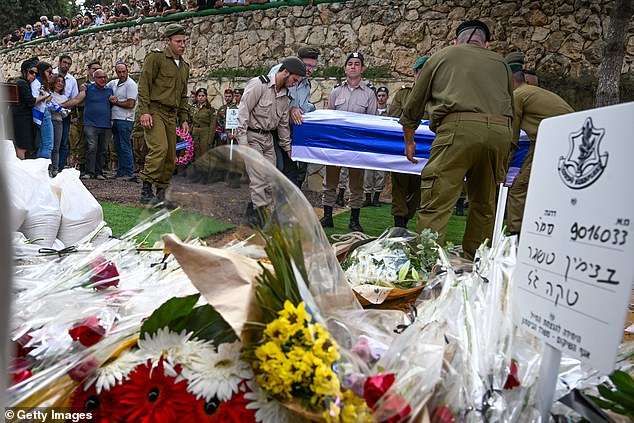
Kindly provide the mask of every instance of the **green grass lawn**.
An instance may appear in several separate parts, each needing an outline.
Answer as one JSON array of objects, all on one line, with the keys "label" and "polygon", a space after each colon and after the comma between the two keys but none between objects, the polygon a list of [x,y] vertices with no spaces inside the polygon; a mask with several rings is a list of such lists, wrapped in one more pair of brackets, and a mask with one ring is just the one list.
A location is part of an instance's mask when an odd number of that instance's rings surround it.
[{"label": "green grass lawn", "polygon": [[[382,207],[365,207],[361,209],[360,216],[360,222],[366,234],[373,236],[379,236],[385,229],[393,226],[393,217],[390,212],[391,208],[391,204],[382,204]],[[466,223],[466,216],[460,216],[452,215],[448,223],[446,230],[446,242],[456,245],[461,245]],[[350,217],[350,209],[333,217],[335,228],[325,228],[325,232],[329,237],[333,234],[349,233],[348,225]],[[415,218],[409,221],[408,225],[408,229],[415,230]]]},{"label": "green grass lawn", "polygon": [[[138,241],[147,237],[147,243],[152,244],[164,233],[174,233],[182,239],[203,238],[232,229],[233,225],[195,213],[178,211],[167,219],[137,237]],[[149,217],[156,210],[148,209],[108,202],[102,202],[104,219],[112,230],[115,237],[119,237],[143,220]],[[390,213],[391,205],[382,203],[382,207],[366,207],[361,210],[360,222],[366,233],[372,236],[379,236],[385,229],[393,226],[393,218]],[[457,245],[461,245],[467,217],[452,215],[446,228],[446,241]],[[335,228],[325,228],[326,235],[347,233],[350,214],[350,209],[334,217]],[[415,230],[415,219],[411,219],[408,226],[410,230]]]},{"label": "green grass lawn", "polygon": [[[182,239],[205,238],[211,235],[223,232],[232,229],[234,225],[204,216],[200,214],[177,210],[170,217],[137,236],[138,241],[145,239],[150,245],[159,240],[161,235],[165,233],[174,233]],[[151,216],[156,210],[148,209],[108,202],[100,202],[104,215],[104,219],[112,230],[113,236],[119,237],[143,220]]]}]

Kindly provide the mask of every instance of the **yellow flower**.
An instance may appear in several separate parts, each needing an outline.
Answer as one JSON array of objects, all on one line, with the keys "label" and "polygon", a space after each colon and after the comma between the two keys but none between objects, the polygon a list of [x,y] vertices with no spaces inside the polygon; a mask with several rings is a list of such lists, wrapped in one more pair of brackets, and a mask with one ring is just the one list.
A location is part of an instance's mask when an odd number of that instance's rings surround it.
[{"label": "yellow flower", "polygon": [[370,408],[366,404],[365,399],[358,397],[353,391],[349,390],[343,393],[343,405],[341,415],[341,423],[370,423],[372,420],[372,413]]},{"label": "yellow flower", "polygon": [[323,410],[322,416],[327,423],[336,423],[340,422],[340,419],[339,419],[341,411],[339,406],[336,405],[335,401],[330,401],[328,409],[327,408],[324,412]]},{"label": "yellow flower", "polygon": [[314,355],[313,352],[305,350],[299,346],[295,346],[288,354],[288,359],[291,364],[291,369],[293,373],[293,378],[296,383],[304,383],[307,387],[312,378],[315,368],[319,366],[323,365],[323,361]]},{"label": "yellow flower", "polygon": [[265,362],[271,360],[284,360],[285,356],[279,345],[273,341],[269,341],[260,346],[256,348],[255,353],[256,358],[261,362]]},{"label": "yellow flower", "polygon": [[266,339],[270,339],[275,341],[280,344],[284,344],[294,332],[294,328],[290,325],[287,319],[283,318],[278,318],[269,323],[264,330],[264,334]]},{"label": "yellow flower", "polygon": [[311,321],[312,317],[305,311],[305,306],[304,302],[300,302],[300,303],[296,308],[290,301],[286,300],[284,305],[284,309],[278,312],[279,316],[286,319],[292,325],[297,325],[302,328],[306,323]]},{"label": "yellow flower", "polygon": [[340,391],[340,383],[337,375],[333,372],[331,368],[325,364],[323,364],[315,368],[315,374],[314,372],[313,382],[310,387],[312,392],[319,396],[336,396]]},{"label": "yellow flower", "polygon": [[328,336],[324,337],[321,337],[316,340],[314,345],[312,349],[314,354],[318,357],[325,361],[326,363],[331,364],[338,360],[340,356],[338,352],[337,346],[332,339]]}]

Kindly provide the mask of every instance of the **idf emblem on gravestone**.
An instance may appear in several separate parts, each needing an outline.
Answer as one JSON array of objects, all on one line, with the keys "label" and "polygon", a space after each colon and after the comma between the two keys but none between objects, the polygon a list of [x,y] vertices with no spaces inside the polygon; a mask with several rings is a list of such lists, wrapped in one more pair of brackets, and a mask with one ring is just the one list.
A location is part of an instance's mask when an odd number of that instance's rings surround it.
[{"label": "idf emblem on gravestone", "polygon": [[569,138],[570,149],[567,156],[561,156],[558,164],[559,174],[563,182],[569,187],[573,189],[581,189],[589,186],[595,182],[601,175],[607,164],[608,157],[608,153],[600,153],[599,149],[600,143],[605,133],[605,129],[594,127],[592,120],[589,116],[579,131],[571,133]]}]

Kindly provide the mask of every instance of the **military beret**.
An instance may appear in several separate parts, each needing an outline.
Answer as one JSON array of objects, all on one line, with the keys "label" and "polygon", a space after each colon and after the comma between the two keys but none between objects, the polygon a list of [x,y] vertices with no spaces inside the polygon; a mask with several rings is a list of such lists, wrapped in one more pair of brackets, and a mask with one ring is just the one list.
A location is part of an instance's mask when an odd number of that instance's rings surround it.
[{"label": "military beret", "polygon": [[429,56],[422,56],[416,61],[413,67],[414,70],[418,70],[422,68],[425,63],[429,58]]},{"label": "military beret", "polygon": [[224,90],[225,95],[226,94],[229,93],[233,94],[235,92],[230,88],[228,88]]},{"label": "military beret", "polygon": [[456,30],[456,36],[457,36],[464,31],[468,29],[479,29],[483,31],[485,35],[485,41],[490,41],[490,32],[488,26],[483,22],[479,20],[470,20],[464,22],[460,24]]},{"label": "military beret", "polygon": [[522,64],[520,63],[509,63],[509,67],[510,67],[513,73],[523,71]]},{"label": "military beret", "polygon": [[320,53],[319,51],[316,47],[310,46],[304,46],[306,47],[301,47],[297,52],[297,56],[302,59],[307,58],[313,59],[317,60]]},{"label": "military beret", "polygon": [[182,25],[174,23],[170,23],[172,24],[167,25],[164,31],[164,36],[165,38],[169,38],[175,35],[185,35],[185,29]]},{"label": "military beret", "polygon": [[233,90],[234,94],[237,94],[242,95],[244,91],[245,90],[241,88],[237,88]]},{"label": "military beret", "polygon": [[381,92],[384,92],[388,94],[389,96],[389,91],[387,87],[383,86],[377,89],[377,94]]},{"label": "military beret", "polygon": [[291,56],[286,58],[282,61],[282,68],[288,70],[291,74],[295,74],[304,77],[306,74],[306,69],[305,65],[301,59],[295,56]]},{"label": "military beret", "polygon": [[197,95],[201,92],[203,92],[206,96],[207,94],[207,89],[203,87],[201,87],[196,90],[196,95]]},{"label": "military beret", "polygon": [[513,63],[525,64],[525,59],[523,53],[519,51],[514,51],[505,56],[505,60],[509,65]]},{"label": "military beret", "polygon": [[364,64],[364,57],[361,52],[356,51],[351,53],[347,56],[347,57],[344,63],[344,66],[347,65],[348,61],[353,58],[356,58],[360,60],[362,67]]}]

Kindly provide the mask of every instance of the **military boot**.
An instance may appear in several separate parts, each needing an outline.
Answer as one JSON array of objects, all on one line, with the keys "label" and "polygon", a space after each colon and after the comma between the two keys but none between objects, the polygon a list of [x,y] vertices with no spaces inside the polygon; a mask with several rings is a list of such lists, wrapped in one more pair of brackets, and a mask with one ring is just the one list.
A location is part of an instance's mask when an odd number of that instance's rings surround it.
[{"label": "military boot", "polygon": [[154,198],[154,195],[152,189],[152,185],[150,182],[144,181],[143,184],[141,192],[141,197],[140,201],[142,204],[146,204],[151,202]]},{"label": "military boot", "polygon": [[405,217],[401,216],[394,216],[394,227],[397,227],[406,228],[407,224],[407,220]]},{"label": "military boot", "polygon": [[[165,203],[165,188],[157,188],[156,192],[156,196],[154,198],[151,202],[152,206],[156,206],[162,203]],[[166,203],[164,205],[167,207]]]},{"label": "military boot", "polygon": [[373,201],[372,205],[375,207],[381,207],[381,203],[380,203],[379,199],[381,192],[375,192],[374,194]]},{"label": "military boot", "polygon": [[362,205],[362,207],[367,207],[372,206],[372,194],[370,193],[366,193],[365,196],[365,200]]},{"label": "military boot", "polygon": [[351,209],[351,214],[350,221],[348,227],[351,230],[357,232],[363,232],[363,229],[359,223],[360,209],[353,209],[355,208]]},{"label": "military boot", "polygon": [[330,206],[324,206],[324,215],[322,219],[320,221],[322,227],[326,228],[330,228],[334,227],[334,224],[332,214],[333,208]]},{"label": "military boot", "polygon": [[247,205],[246,212],[245,214],[250,226],[254,228],[261,227],[262,223],[259,214],[257,213],[253,203],[249,202]]},{"label": "military boot", "polygon": [[456,210],[455,212],[457,216],[464,216],[465,201],[464,198],[459,198],[457,201],[456,206]]},{"label": "military boot", "polygon": [[335,204],[341,207],[344,207],[345,204],[344,199],[345,189],[341,188],[340,188],[336,199]]}]

